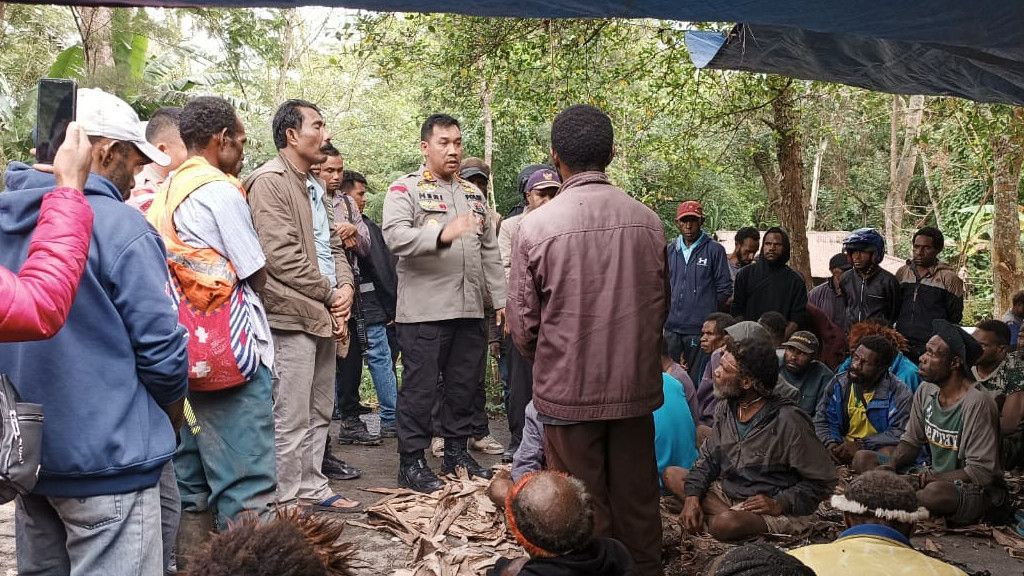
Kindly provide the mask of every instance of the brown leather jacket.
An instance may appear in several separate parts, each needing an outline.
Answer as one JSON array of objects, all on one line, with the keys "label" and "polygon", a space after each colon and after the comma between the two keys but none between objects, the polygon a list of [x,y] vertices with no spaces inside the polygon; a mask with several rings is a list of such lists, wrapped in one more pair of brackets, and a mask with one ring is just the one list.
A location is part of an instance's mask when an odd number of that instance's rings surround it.
[{"label": "brown leather jacket", "polygon": [[[328,306],[333,286],[321,273],[317,263],[312,209],[305,175],[300,173],[279,155],[258,168],[244,180],[255,228],[266,257],[267,282],[260,294],[271,328],[276,330],[299,331],[320,337],[331,337],[333,321]],[[335,263],[337,287],[354,284],[351,268],[345,256],[343,241],[334,227],[333,208],[329,198],[325,193],[324,201],[331,226],[331,246]]]},{"label": "brown leather jacket", "polygon": [[521,220],[513,245],[508,300],[509,323],[516,346],[534,362],[533,400],[540,415],[570,421],[625,419],[649,414],[663,402],[660,358],[661,334],[667,307],[664,227],[655,213],[611,184],[602,172],[585,172],[566,179],[558,196]]}]

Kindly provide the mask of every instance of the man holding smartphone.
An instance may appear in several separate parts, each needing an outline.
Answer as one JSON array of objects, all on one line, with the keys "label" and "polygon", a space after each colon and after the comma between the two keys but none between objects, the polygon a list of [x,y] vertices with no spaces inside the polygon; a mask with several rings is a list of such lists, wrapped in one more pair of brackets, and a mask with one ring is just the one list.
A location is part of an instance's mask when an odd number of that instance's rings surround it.
[{"label": "man holding smartphone", "polygon": [[[126,102],[99,89],[78,90],[78,124],[88,137],[92,164],[83,191],[95,215],[90,256],[65,326],[46,342],[0,344],[0,366],[7,371],[23,401],[43,404],[44,416],[40,479],[32,493],[16,500],[16,543],[19,574],[159,574],[161,569],[159,477],[164,464],[172,457],[188,378],[185,335],[171,299],[162,241],[138,211],[123,204],[138,168],[149,161],[166,164],[170,159],[146,141],[137,115]],[[6,172],[7,189],[0,196],[0,265],[19,270],[39,220],[40,199],[54,188],[54,176],[15,162]]]}]

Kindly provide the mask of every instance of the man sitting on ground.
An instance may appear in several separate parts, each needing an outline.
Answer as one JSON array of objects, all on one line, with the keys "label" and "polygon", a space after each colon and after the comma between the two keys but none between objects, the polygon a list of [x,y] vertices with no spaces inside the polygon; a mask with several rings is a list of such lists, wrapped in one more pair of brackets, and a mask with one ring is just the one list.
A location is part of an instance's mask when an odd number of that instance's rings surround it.
[{"label": "man sitting on ground", "polygon": [[791,401],[781,398],[773,392],[777,380],[778,362],[774,349],[762,337],[729,342],[714,376],[715,395],[725,401],[719,403],[711,436],[702,446],[699,459],[691,470],[669,467],[663,475],[665,487],[685,501],[680,518],[686,530],[694,534],[705,528],[717,540],[736,541],[767,533],[797,533],[808,527],[820,502],[833,491],[836,481],[836,470],[824,447],[815,437],[809,417]]},{"label": "man sitting on ground", "polygon": [[1000,408],[1000,431],[1002,464],[1004,469],[1011,470],[1024,464],[1024,434],[1022,434],[1022,420],[1024,420],[1024,360],[1017,354],[1011,354],[1009,344],[1010,330],[1006,324],[997,320],[987,320],[978,324],[973,335],[982,348],[982,352],[971,371],[979,385],[990,392]]},{"label": "man sitting on ground", "polygon": [[[998,408],[991,396],[976,387],[970,375],[970,369],[982,352],[977,341],[961,329],[944,320],[936,320],[932,322],[935,335],[928,342],[921,358],[920,372],[924,380],[916,393],[907,429],[885,469],[907,471],[913,466],[922,447],[927,444],[931,452],[931,467],[915,470],[908,478],[917,481],[919,502],[934,516],[945,517],[948,525],[964,525],[980,521],[990,510],[1007,512],[1007,498],[999,452],[999,419]],[[879,454],[861,452],[856,459],[864,465],[876,465]]]},{"label": "man sitting on ground", "polygon": [[870,471],[854,479],[843,495],[833,495],[831,501],[832,507],[842,512],[847,529],[832,543],[805,546],[791,551],[791,555],[819,573],[834,576],[914,576],[925,574],[936,576],[965,576],[964,572],[913,549],[910,539],[916,522],[928,518],[928,510],[919,506],[917,496],[912,487],[905,479],[883,471]]},{"label": "man sitting on ground", "polygon": [[784,350],[783,362],[779,372],[780,379],[800,391],[799,405],[809,416],[814,417],[817,406],[825,388],[835,375],[826,365],[816,359],[820,347],[818,339],[814,334],[808,331],[797,331],[782,346]]},{"label": "man sitting on ground", "polygon": [[[890,341],[898,352],[889,367],[889,371],[910,388],[911,392],[916,391],[921,379],[916,365],[905,356],[904,352],[908,350],[909,343],[905,337],[893,328],[882,324],[876,318],[858,323],[851,327],[848,340],[850,351],[856,350],[864,337],[874,334],[881,335]],[[849,370],[853,357],[848,357],[836,368],[836,373],[841,373]]]},{"label": "man sitting on ground", "polygon": [[816,411],[814,422],[818,437],[830,451],[834,460],[840,464],[851,464],[858,450],[865,449],[890,454],[899,441],[906,427],[913,398],[909,389],[886,369],[895,355],[895,349],[887,339],[876,334],[864,338],[853,354],[853,360],[849,371],[838,374],[827,386]]},{"label": "man sitting on ground", "polygon": [[[738,342],[750,338],[760,338],[771,345],[771,337],[763,325],[757,322],[743,321],[728,326],[725,330],[726,334],[722,344],[711,356],[698,389],[698,398],[701,403],[701,417],[697,420],[699,445],[709,432],[714,421],[718,399],[714,392],[713,374],[720,364],[727,344],[734,341]],[[779,396],[797,402],[799,398],[799,392],[796,388],[777,378],[774,393]]]},{"label": "man sitting on ground", "polygon": [[[699,409],[692,413],[698,426],[702,425],[709,427],[713,421],[714,411],[713,387],[711,374],[717,365],[712,366],[711,357],[726,344],[726,329],[735,324],[737,319],[726,313],[717,312],[709,315],[703,323],[700,344],[703,355],[707,360],[700,372],[701,376],[697,383],[697,392],[696,401]],[[717,353],[718,359],[722,353]]]},{"label": "man sitting on ground", "polygon": [[530,556],[516,559],[500,558],[487,576],[544,575],[561,576],[614,576],[635,574],[635,566],[628,550],[617,540],[594,537],[594,523],[592,502],[581,481],[562,473],[543,471],[526,475],[510,490],[506,499],[505,513],[508,528]]}]

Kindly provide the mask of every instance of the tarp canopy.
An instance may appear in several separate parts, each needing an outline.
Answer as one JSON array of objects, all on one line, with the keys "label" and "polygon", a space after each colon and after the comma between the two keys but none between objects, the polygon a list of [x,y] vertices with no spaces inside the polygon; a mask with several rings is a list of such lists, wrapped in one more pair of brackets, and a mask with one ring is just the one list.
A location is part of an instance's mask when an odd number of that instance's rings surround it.
[{"label": "tarp canopy", "polygon": [[[222,0],[206,1],[176,0],[60,0],[40,3],[80,5],[193,7],[289,7],[315,5],[396,12],[442,12],[484,16],[551,18],[653,18],[691,22],[741,22],[729,37],[719,34],[717,41],[705,35],[687,40],[697,65],[715,68],[749,70],[846,83],[887,92],[955,95],[981,101],[1024,105],[1024,0],[910,0],[896,1],[874,0],[627,0],[430,0]],[[692,47],[701,43],[703,53]]]}]

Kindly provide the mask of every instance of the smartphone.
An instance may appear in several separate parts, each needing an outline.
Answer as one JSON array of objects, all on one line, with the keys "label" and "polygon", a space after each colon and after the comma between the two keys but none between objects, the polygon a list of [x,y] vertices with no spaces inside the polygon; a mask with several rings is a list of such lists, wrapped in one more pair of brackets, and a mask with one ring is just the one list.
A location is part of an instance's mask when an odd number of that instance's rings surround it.
[{"label": "smartphone", "polygon": [[43,164],[52,164],[58,149],[64,141],[67,127],[76,117],[77,93],[77,84],[74,80],[44,78],[39,81],[37,92],[37,116],[35,132],[36,162]]}]

